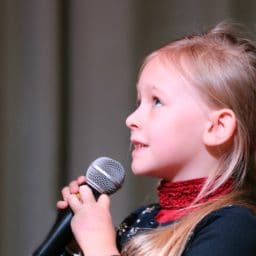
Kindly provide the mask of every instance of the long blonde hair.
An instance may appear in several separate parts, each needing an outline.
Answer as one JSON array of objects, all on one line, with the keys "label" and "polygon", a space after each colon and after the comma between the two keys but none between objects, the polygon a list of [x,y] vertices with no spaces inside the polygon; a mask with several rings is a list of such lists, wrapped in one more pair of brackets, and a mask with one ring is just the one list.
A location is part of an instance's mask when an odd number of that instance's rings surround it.
[{"label": "long blonde hair", "polygon": [[250,198],[253,198],[253,190],[251,185],[255,185],[255,174],[256,120],[256,46],[254,42],[243,35],[235,25],[223,22],[204,34],[192,35],[172,42],[157,50],[147,57],[142,68],[153,58],[157,55],[166,64],[170,63],[176,65],[182,76],[190,82],[195,87],[205,100],[207,104],[216,108],[227,108],[232,109],[236,116],[237,126],[232,145],[229,149],[222,153],[218,169],[210,173],[197,199],[202,199],[217,189],[228,180],[232,177],[234,180],[234,186],[229,194],[217,200],[202,204],[189,214],[185,216],[174,224],[164,228],[160,228],[150,232],[136,236],[127,243],[121,255],[138,256],[151,256],[155,255],[170,256],[180,256],[184,250],[189,238],[195,227],[207,214],[224,206],[234,203],[250,206]]}]

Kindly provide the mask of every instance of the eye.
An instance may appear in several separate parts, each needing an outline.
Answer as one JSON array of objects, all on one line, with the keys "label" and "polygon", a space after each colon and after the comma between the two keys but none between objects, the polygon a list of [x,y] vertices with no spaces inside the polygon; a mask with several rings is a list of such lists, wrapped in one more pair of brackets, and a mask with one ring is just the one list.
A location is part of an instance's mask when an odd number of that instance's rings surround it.
[{"label": "eye", "polygon": [[161,106],[162,104],[162,103],[158,97],[154,96],[153,99],[154,106]]},{"label": "eye", "polygon": [[136,107],[138,108],[140,106],[141,102],[140,98],[139,100],[138,98],[136,101]]}]

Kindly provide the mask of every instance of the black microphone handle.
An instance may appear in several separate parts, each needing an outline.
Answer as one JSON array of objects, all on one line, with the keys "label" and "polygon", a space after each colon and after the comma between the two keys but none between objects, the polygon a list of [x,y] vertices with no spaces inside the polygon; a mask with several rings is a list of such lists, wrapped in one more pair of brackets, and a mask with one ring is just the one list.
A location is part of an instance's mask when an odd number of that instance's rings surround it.
[{"label": "black microphone handle", "polygon": [[33,254],[33,256],[42,256],[61,255],[64,251],[67,244],[72,240],[73,236],[70,225],[71,220],[73,216],[73,214],[70,208],[67,209],[59,211],[56,221],[46,238],[45,240]]},{"label": "black microphone handle", "polygon": [[[55,223],[44,241],[33,254],[33,256],[58,256],[62,254],[65,250],[65,247],[71,242],[74,237],[71,229],[70,224],[73,214],[72,210],[70,208],[66,208],[68,209],[60,210],[58,213]],[[97,200],[100,195],[100,193],[94,189],[95,188],[90,187],[96,199]]]}]

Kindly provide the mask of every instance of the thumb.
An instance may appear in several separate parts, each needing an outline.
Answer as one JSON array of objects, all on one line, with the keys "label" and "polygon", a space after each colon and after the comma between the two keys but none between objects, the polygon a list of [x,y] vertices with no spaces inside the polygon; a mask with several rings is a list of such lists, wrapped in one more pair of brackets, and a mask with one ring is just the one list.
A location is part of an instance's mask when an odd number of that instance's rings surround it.
[{"label": "thumb", "polygon": [[98,202],[103,208],[108,209],[110,208],[110,197],[108,195],[104,194],[103,194],[98,198]]}]

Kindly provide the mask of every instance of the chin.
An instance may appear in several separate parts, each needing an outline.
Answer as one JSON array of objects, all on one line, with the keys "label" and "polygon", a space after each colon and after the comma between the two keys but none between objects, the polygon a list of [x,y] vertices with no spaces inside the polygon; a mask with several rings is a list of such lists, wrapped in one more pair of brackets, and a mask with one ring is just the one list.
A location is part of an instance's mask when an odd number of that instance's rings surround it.
[{"label": "chin", "polygon": [[146,169],[139,166],[135,166],[137,165],[132,164],[131,168],[134,175],[138,176],[142,176],[147,174],[147,171],[145,170]]},{"label": "chin", "polygon": [[151,169],[152,168],[148,168],[144,166],[140,166],[132,165],[132,171],[134,175],[139,176],[146,176],[156,178],[160,178],[162,177],[158,177],[158,176],[156,171]]},{"label": "chin", "polygon": [[142,176],[147,174],[144,172],[144,171],[132,168],[132,170],[133,174],[137,176]]}]

